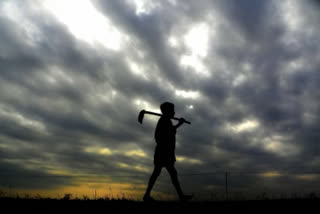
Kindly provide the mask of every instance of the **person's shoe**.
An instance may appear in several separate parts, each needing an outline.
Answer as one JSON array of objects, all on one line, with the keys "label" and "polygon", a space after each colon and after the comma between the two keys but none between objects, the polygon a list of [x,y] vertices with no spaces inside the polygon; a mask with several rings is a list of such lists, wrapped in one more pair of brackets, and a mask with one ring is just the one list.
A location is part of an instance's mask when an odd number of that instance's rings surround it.
[{"label": "person's shoe", "polygon": [[146,195],[143,197],[143,201],[146,202],[155,202],[155,201],[150,195]]},{"label": "person's shoe", "polygon": [[188,201],[192,199],[193,197],[193,195],[184,195],[180,197],[180,201]]}]

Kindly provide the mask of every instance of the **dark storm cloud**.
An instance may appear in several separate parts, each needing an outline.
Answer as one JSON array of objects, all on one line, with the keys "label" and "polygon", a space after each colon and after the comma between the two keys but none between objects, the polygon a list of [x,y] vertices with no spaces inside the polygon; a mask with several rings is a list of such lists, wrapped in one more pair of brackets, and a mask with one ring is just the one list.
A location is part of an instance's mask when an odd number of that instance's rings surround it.
[{"label": "dark storm cloud", "polygon": [[[129,37],[129,43],[120,51],[109,50],[100,46],[94,46],[75,38],[67,27],[46,11],[33,9],[31,2],[11,1],[21,6],[20,11],[38,32],[37,40],[11,18],[4,15],[0,16],[0,90],[0,110],[1,126],[0,169],[2,173],[8,169],[27,176],[35,174],[48,175],[54,167],[74,173],[105,175],[120,174],[149,176],[146,170],[151,170],[154,145],[153,136],[155,121],[146,116],[143,127],[137,123],[137,114],[144,106],[144,101],[152,108],[157,108],[161,102],[168,100],[175,103],[177,116],[183,116],[192,121],[192,125],[181,128],[178,133],[177,155],[184,157],[185,161],[178,161],[177,165],[182,174],[189,172],[220,172],[216,177],[183,177],[182,181],[190,191],[206,191],[208,187],[217,191],[223,180],[224,171],[250,171],[262,173],[271,171],[300,173],[317,169],[320,162],[318,157],[319,97],[319,27],[315,26],[319,17],[309,3],[292,3],[301,12],[285,21],[284,16],[291,11],[277,1],[198,1],[155,2],[156,6],[147,13],[137,14],[135,6],[127,1],[94,1],[94,5],[118,29]],[[201,59],[211,76],[203,77],[192,68],[182,67],[180,61],[182,56],[192,52],[184,40],[185,34],[198,23],[207,23],[209,30],[207,55]],[[257,185],[267,179],[262,176],[235,176],[234,185],[239,189]],[[48,178],[39,186],[63,185],[72,181],[63,179],[56,181]],[[128,60],[143,68],[146,79],[132,72]],[[177,94],[179,90],[197,92],[201,94],[196,98],[184,97]],[[238,128],[247,121],[256,121],[257,128],[243,130]],[[301,21],[303,26],[310,31],[292,27],[289,22],[296,18]],[[178,38],[179,47],[174,48],[169,45],[169,39],[172,35]],[[123,182],[146,183],[138,178],[121,178]],[[32,183],[16,181],[16,186],[33,188]],[[159,180],[159,190],[168,188],[167,180]],[[143,151],[145,156],[129,155],[128,151]],[[280,182],[281,178],[270,180],[270,189]],[[291,177],[292,186],[300,181]],[[313,15],[299,16],[310,11]],[[27,171],[30,166],[38,170]],[[2,178],[1,185],[6,185]],[[195,183],[204,184],[196,187]]]},{"label": "dark storm cloud", "polygon": [[[41,170],[33,169],[26,169],[22,166],[17,166],[16,164],[12,164],[7,162],[1,161],[0,166],[1,171],[0,174],[0,185],[2,188],[15,189],[19,190],[20,189],[52,189],[62,187],[68,185],[73,185],[72,177],[55,177],[51,175],[53,174],[46,173]],[[1,154],[2,159],[6,158],[6,154]]]},{"label": "dark storm cloud", "polygon": [[265,24],[266,20],[270,20],[270,16],[274,15],[272,13],[268,13],[268,10],[272,4],[272,2],[265,1],[249,0],[242,1],[240,5],[237,0],[228,0],[226,1],[218,1],[219,3],[215,5],[221,8],[223,14],[233,23],[233,27],[237,28],[239,33],[244,33],[248,39],[254,39],[260,36],[264,31]]}]

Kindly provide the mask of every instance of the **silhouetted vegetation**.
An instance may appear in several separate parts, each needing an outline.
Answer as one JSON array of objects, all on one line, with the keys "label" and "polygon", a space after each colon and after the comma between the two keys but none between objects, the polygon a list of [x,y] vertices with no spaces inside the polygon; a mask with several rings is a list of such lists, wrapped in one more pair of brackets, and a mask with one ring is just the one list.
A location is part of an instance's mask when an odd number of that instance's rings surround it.
[{"label": "silhouetted vegetation", "polygon": [[48,209],[61,212],[66,210],[79,211],[89,211],[91,212],[105,210],[105,211],[118,210],[128,210],[133,211],[137,210],[148,211],[154,211],[155,208],[161,210],[180,210],[184,211],[197,210],[195,211],[202,210],[223,211],[236,209],[240,211],[250,209],[276,210],[295,211],[300,208],[305,211],[309,209],[311,210],[318,206],[320,199],[319,193],[313,192],[307,194],[301,195],[294,193],[289,196],[283,194],[284,198],[278,199],[273,199],[271,195],[264,193],[257,195],[256,200],[234,200],[222,201],[222,200],[182,202],[178,201],[167,201],[147,202],[137,201],[127,198],[123,195],[116,198],[112,198],[108,196],[100,197],[94,199],[87,196],[78,197],[73,195],[72,193],[65,193],[62,197],[56,198],[42,197],[41,195],[31,196],[27,194],[22,196],[18,194],[10,195],[6,192],[0,191],[0,204],[4,207],[10,208],[10,210],[22,209],[23,211],[39,209],[39,210]]}]

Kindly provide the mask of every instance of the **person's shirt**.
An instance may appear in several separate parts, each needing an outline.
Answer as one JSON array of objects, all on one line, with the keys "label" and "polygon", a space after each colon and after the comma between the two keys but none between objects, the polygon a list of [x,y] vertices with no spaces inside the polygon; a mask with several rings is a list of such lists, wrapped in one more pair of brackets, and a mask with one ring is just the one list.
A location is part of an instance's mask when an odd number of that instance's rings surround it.
[{"label": "person's shirt", "polygon": [[173,125],[171,120],[170,119],[170,118],[165,117],[161,117],[158,122],[157,125],[155,132],[155,140],[158,146],[163,146],[165,147],[169,146],[173,146],[174,148],[175,143],[175,139],[176,129]]}]

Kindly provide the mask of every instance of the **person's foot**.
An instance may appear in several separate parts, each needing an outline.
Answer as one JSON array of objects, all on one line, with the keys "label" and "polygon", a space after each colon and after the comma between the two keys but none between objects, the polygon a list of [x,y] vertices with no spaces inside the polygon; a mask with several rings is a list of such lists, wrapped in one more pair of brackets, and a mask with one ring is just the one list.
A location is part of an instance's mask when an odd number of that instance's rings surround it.
[{"label": "person's foot", "polygon": [[183,201],[188,201],[192,199],[193,197],[193,195],[184,195],[180,197],[180,200]]},{"label": "person's foot", "polygon": [[146,202],[155,202],[155,201],[150,195],[146,195],[143,197],[143,201]]}]

